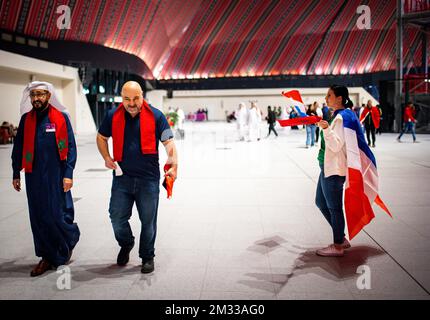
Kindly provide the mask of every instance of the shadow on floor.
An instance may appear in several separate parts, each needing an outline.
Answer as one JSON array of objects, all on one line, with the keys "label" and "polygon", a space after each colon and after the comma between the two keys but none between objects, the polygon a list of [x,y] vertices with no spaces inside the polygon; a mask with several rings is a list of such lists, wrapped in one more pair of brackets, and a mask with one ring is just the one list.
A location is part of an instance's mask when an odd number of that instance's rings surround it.
[{"label": "shadow on floor", "polygon": [[4,262],[0,264],[0,278],[20,277],[27,278],[30,276],[30,273],[37,263],[29,264],[17,264],[17,261],[23,260],[21,259],[17,259],[5,262]]},{"label": "shadow on floor", "polygon": [[[69,265],[72,270],[72,279],[79,282],[92,281],[90,280],[101,278],[110,279],[119,278],[126,275],[140,274],[140,270],[141,266],[138,265],[133,267],[120,267],[115,264],[101,264],[79,265],[74,268],[74,266],[69,264]],[[0,264],[0,278],[30,278],[30,272],[36,264],[16,264],[19,259],[5,262]],[[57,271],[53,270],[47,272],[33,279],[38,279],[43,278]]]},{"label": "shadow on floor", "polygon": [[294,270],[302,270],[318,268],[322,271],[324,271],[328,278],[335,278],[340,280],[344,280],[356,276],[358,267],[366,264],[369,258],[382,255],[385,255],[385,252],[372,246],[363,245],[361,246],[355,246],[345,251],[344,257],[336,258],[320,257],[315,254],[316,248],[308,250],[300,254],[295,263]]},{"label": "shadow on floor", "polygon": [[275,250],[282,246],[285,243],[287,243],[287,240],[278,235],[274,235],[276,236],[266,238],[255,242],[254,245],[249,247],[248,250],[264,254]]},{"label": "shadow on floor", "polygon": [[115,264],[95,264],[91,265],[83,265],[79,266],[82,270],[74,270],[71,278],[75,281],[82,282],[89,281],[100,278],[109,279],[121,278],[126,275],[133,275],[140,274],[140,270],[141,266],[125,267],[121,267]]},{"label": "shadow on floor", "polygon": [[[245,276],[252,279],[246,280],[241,280],[238,282],[254,290],[255,289],[275,294],[279,293],[287,284],[290,279],[296,276],[310,274],[315,274],[321,277],[334,281],[342,281],[358,276],[357,271],[358,267],[366,264],[369,258],[385,254],[382,250],[369,246],[354,246],[346,251],[345,257],[339,258],[334,258],[320,257],[315,254],[316,248],[305,248],[298,245],[288,245],[297,249],[289,252],[297,256],[292,265],[286,264],[285,268],[292,270],[289,272],[274,274],[272,272],[266,273],[246,273]],[[79,282],[85,282],[100,278],[105,279],[111,279],[120,278],[124,276],[140,274],[140,266],[126,267],[120,267],[115,264],[108,264],[99,264],[79,265],[72,273],[72,280]],[[8,278],[13,277],[28,278],[33,265],[27,264],[17,264],[17,260],[13,260],[0,264],[0,278]],[[247,249],[263,254],[281,247],[285,248],[284,244],[290,242],[279,236],[277,236],[257,241]],[[152,282],[151,277],[145,277],[144,280]],[[55,271],[51,271],[42,276],[43,277]],[[297,253],[298,249],[301,249],[301,253]]]},{"label": "shadow on floor", "polygon": [[292,271],[280,274],[254,273],[248,273],[245,275],[257,280],[238,281],[253,289],[258,289],[270,292],[279,293],[287,284],[290,279],[296,276],[309,274],[312,273],[324,278],[334,281],[342,281],[358,277],[357,270],[359,266],[367,264],[369,258],[387,254],[380,249],[368,245],[355,246],[345,251],[345,256],[340,258],[321,257],[316,255],[317,248],[311,248],[292,243],[278,235],[271,237],[256,241],[248,250],[263,254],[276,251],[281,248],[287,249],[292,254],[297,256],[292,266],[288,266],[286,261],[285,269],[290,269]]},{"label": "shadow on floor", "polygon": [[368,259],[376,256],[385,255],[385,252],[377,248],[365,245],[361,246],[355,246],[345,251],[344,257],[337,258],[331,257],[323,257],[317,256],[315,252],[318,248],[311,248],[300,254],[296,259],[292,268],[291,272],[282,274],[273,274],[274,282],[276,286],[276,293],[280,292],[287,284],[290,279],[299,275],[314,274],[333,281],[339,282],[358,277],[357,268],[362,265],[367,265]]}]

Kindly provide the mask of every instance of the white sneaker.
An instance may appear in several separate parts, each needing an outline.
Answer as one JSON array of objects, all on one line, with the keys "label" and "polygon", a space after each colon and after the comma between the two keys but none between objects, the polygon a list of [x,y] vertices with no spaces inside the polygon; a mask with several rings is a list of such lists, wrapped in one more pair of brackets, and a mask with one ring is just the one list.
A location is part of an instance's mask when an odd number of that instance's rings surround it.
[{"label": "white sneaker", "polygon": [[340,249],[336,248],[334,244],[332,244],[327,247],[322,249],[317,250],[316,253],[317,255],[325,257],[342,257],[344,254],[344,249],[341,247]]},{"label": "white sneaker", "polygon": [[342,247],[343,249],[347,249],[351,248],[351,245],[349,241],[345,238],[344,239],[344,240],[342,244]]}]

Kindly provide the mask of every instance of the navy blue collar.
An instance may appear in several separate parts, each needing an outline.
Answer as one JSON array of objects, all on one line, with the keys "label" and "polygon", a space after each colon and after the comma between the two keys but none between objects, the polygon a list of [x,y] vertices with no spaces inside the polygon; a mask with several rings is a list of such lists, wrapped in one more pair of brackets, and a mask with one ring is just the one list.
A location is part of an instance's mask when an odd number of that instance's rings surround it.
[{"label": "navy blue collar", "polygon": [[333,114],[333,118],[337,116],[338,113],[345,110],[345,108],[341,109],[339,109],[335,110]]}]

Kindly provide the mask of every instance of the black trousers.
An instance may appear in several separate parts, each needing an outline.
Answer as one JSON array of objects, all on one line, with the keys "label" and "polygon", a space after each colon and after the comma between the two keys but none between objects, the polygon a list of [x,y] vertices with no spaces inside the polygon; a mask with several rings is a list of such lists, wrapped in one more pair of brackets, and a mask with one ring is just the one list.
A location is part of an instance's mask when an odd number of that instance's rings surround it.
[{"label": "black trousers", "polygon": [[372,122],[370,122],[370,124],[367,122],[365,122],[365,126],[366,134],[368,145],[374,145],[375,143],[376,138],[375,131],[375,127],[372,120]]},{"label": "black trousers", "polygon": [[269,123],[269,131],[267,136],[269,136],[271,132],[272,130],[277,137],[278,135],[275,129],[274,124],[275,123]]}]

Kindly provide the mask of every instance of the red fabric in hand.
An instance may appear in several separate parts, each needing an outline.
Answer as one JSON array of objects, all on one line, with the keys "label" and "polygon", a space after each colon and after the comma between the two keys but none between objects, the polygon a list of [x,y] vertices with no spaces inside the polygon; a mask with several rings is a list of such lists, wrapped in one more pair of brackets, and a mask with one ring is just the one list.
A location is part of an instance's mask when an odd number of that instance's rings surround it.
[{"label": "red fabric in hand", "polygon": [[300,117],[291,119],[283,120],[278,120],[279,124],[283,127],[290,126],[305,125],[309,125],[314,124],[322,120],[322,118],[318,116],[309,116],[305,117]]},{"label": "red fabric in hand", "polygon": [[[167,197],[169,200],[172,196],[173,187],[174,183],[174,179],[172,177],[165,175],[165,176],[162,186],[166,189],[167,193]],[[166,175],[167,171],[173,166],[171,164],[165,164],[164,167],[164,172]]]}]

